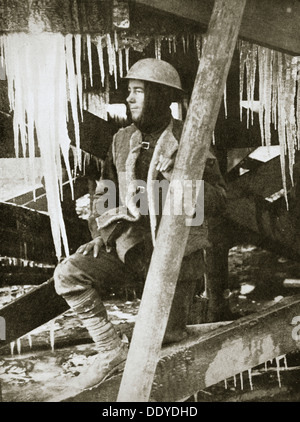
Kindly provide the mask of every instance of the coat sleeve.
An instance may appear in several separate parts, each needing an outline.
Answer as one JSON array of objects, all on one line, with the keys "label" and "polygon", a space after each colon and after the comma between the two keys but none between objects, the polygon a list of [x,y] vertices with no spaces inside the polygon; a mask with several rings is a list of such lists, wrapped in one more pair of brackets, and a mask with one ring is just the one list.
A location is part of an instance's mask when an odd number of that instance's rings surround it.
[{"label": "coat sleeve", "polygon": [[[103,195],[107,192],[107,188],[104,180],[108,180],[114,184],[115,190],[115,206],[118,206],[118,200],[119,196],[118,187],[118,178],[116,169],[114,164],[112,146],[111,146],[109,150],[106,158],[104,162],[102,174],[100,179],[97,184],[94,196],[91,216],[89,218],[88,223],[92,238],[99,236],[103,237],[104,239],[107,238],[108,233],[106,232],[104,233],[97,228],[96,218],[101,214],[100,210],[102,209],[106,211],[113,207],[107,202],[107,197]],[[111,200],[111,205],[113,202]]]}]

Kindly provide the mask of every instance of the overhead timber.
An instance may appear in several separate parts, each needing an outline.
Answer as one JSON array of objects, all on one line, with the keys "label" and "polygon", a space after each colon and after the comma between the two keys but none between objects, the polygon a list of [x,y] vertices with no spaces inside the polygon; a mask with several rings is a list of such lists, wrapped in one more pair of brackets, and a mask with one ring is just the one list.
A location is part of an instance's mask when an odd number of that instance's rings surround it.
[{"label": "overhead timber", "polygon": [[[300,55],[300,34],[299,30],[300,24],[300,2],[295,0],[248,0],[246,5],[240,30],[239,37],[258,44],[263,45],[276,50],[281,50],[293,55]],[[215,0],[187,0],[183,1],[179,0],[136,0],[136,2],[189,20],[194,21],[204,26],[208,25]]]}]

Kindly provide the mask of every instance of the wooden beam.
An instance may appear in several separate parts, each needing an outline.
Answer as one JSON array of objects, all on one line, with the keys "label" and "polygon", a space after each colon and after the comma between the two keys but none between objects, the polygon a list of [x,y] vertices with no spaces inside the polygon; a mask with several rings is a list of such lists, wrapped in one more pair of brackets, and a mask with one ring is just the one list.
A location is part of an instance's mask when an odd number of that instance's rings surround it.
[{"label": "wooden beam", "polygon": [[[167,323],[173,297],[190,228],[186,222],[187,215],[177,215],[172,208],[170,215],[163,215],[161,221],[148,273],[130,348],[118,397],[118,401],[148,401],[158,357]],[[189,108],[185,122],[177,155],[171,182],[189,180],[201,180],[216,121],[218,114],[228,72],[233,54],[246,0],[216,0],[201,61],[198,70]],[[169,188],[168,196],[173,189]]]},{"label": "wooden beam", "polygon": [[68,309],[68,306],[64,299],[57,295],[54,286],[54,280],[51,279],[24,295],[18,298],[9,304],[0,309],[0,317],[5,318],[6,328],[6,339],[2,341],[0,339],[0,347],[1,347],[12,341],[13,341],[54,318]]},{"label": "wooden beam", "polygon": [[[287,52],[293,55],[300,55],[300,34],[299,30],[300,24],[300,3],[294,0],[248,0],[245,9],[239,36],[252,42],[270,47],[270,48]],[[214,0],[187,0],[183,1],[179,0],[136,0],[136,2],[152,7],[171,14],[195,21],[206,27],[208,25],[214,2]]]},{"label": "wooden beam", "polygon": [[[205,334],[194,331],[195,335],[182,342],[162,349],[159,359],[149,401],[164,402],[175,402],[191,396],[199,391],[226,379],[255,367],[275,358],[300,349],[299,330],[299,321],[296,317],[300,314],[300,295],[283,299],[280,303],[249,316],[244,317],[239,320],[213,330]],[[121,376],[115,376],[91,391],[86,391],[64,400],[70,402],[112,402],[116,400],[118,388],[121,381]]]}]

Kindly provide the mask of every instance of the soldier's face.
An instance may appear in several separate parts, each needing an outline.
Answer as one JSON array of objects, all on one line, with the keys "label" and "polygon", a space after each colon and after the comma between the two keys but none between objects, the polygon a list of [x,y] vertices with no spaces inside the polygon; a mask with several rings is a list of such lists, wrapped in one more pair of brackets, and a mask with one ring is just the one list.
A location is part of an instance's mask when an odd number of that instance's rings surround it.
[{"label": "soldier's face", "polygon": [[144,82],[140,80],[136,80],[132,79],[133,80],[129,80],[128,88],[128,92],[129,94],[126,100],[128,104],[131,114],[133,122],[137,122],[140,118],[141,117],[144,105],[144,99],[145,95],[144,88]]}]

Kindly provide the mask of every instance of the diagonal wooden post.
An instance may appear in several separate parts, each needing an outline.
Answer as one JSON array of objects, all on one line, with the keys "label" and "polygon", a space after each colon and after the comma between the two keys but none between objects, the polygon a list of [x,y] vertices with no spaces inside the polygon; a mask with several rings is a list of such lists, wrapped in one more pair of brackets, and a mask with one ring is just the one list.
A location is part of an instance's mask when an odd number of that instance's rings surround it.
[{"label": "diagonal wooden post", "polygon": [[[148,273],[128,356],[121,383],[117,401],[122,402],[148,402],[157,364],[175,290],[180,268],[186,245],[190,227],[186,225],[186,215],[176,215],[171,209],[171,215],[163,215],[160,224],[159,230]],[[198,70],[189,108],[184,127],[171,181],[194,180],[201,180],[219,109],[227,77],[238,35],[246,0],[216,0],[212,14],[205,43],[203,49],[203,53]]]}]

